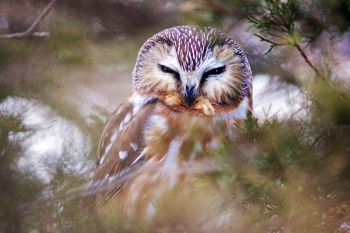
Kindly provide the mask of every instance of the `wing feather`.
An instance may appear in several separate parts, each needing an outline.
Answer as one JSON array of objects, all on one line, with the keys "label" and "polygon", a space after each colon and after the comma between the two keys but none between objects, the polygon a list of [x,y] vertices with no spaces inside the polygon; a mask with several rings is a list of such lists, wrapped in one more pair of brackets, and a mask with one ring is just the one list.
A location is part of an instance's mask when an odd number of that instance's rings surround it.
[{"label": "wing feather", "polygon": [[[143,152],[144,144],[143,132],[148,119],[155,107],[156,101],[151,101],[136,102],[131,99],[118,107],[111,115],[102,133],[99,144],[97,166],[91,182],[87,189],[87,196],[84,201],[85,208],[90,209],[94,208],[99,202],[104,203],[117,193],[123,186],[125,182],[121,184],[117,183],[115,187],[109,187],[106,190],[104,186],[108,185],[114,179],[118,179],[118,177],[125,174],[128,170],[132,170],[133,167],[137,168],[139,165],[133,162],[137,159],[140,164],[139,155]],[[141,104],[143,106],[137,106]],[[98,196],[98,202],[96,199]]]}]

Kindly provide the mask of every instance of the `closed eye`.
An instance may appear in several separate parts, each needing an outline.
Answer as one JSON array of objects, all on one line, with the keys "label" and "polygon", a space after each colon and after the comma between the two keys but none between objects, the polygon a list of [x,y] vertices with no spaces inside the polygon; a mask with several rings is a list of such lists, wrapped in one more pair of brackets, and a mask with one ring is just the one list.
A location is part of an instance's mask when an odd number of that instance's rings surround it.
[{"label": "closed eye", "polygon": [[221,74],[226,71],[226,66],[220,66],[222,67],[218,67],[205,72],[202,77],[203,81],[204,80],[210,76],[215,75],[217,75]]},{"label": "closed eye", "polygon": [[162,65],[159,64],[159,68],[160,68],[162,72],[172,74],[178,81],[180,78],[180,74],[176,71],[166,66]]}]

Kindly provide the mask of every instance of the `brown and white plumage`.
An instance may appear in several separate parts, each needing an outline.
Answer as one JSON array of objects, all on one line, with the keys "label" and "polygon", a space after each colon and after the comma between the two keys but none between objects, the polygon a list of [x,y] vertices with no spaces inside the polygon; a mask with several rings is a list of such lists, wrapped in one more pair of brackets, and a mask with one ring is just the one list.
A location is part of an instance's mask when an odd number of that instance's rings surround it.
[{"label": "brown and white plumage", "polygon": [[[135,207],[139,206],[137,199],[150,200],[159,196],[160,190],[169,189],[175,185],[183,176],[180,168],[193,160],[200,160],[206,157],[206,152],[208,148],[213,146],[215,139],[221,135],[229,134],[230,128],[236,122],[246,118],[247,113],[252,110],[252,77],[249,64],[243,52],[232,38],[213,28],[200,28],[192,26],[180,26],[167,29],[155,35],[146,41],[139,52],[133,75],[134,81],[134,94],[112,114],[101,136],[99,147],[99,155],[96,170],[88,190],[89,195],[87,204],[91,205],[92,199],[107,201],[121,191],[126,197],[127,211],[134,211]],[[154,205],[145,205],[146,210],[151,216],[154,211]],[[144,194],[151,189],[158,191],[146,199]],[[130,171],[136,171],[136,175],[123,178]],[[114,182],[114,186],[106,189],[100,187]]]}]

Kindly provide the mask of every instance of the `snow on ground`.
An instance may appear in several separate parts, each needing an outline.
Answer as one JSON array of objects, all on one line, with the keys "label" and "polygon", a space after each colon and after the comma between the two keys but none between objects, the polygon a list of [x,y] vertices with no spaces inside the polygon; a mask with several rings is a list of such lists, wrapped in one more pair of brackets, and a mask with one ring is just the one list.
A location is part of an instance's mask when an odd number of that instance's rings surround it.
[{"label": "snow on ground", "polygon": [[273,78],[267,75],[256,75],[253,80],[253,95],[254,113],[257,118],[261,121],[268,118],[276,118],[280,120],[285,119],[292,117],[299,119],[307,116],[304,106],[306,102],[306,96],[298,87],[279,82],[277,78]]},{"label": "snow on ground", "polygon": [[52,110],[48,107],[41,104],[37,101],[18,97],[9,97],[0,103],[0,113],[4,115],[16,116],[20,118],[27,131],[23,132],[14,132],[10,135],[10,139],[19,140],[24,151],[23,156],[19,158],[17,165],[19,169],[28,170],[34,173],[45,182],[50,182],[52,176],[53,170],[57,164],[61,164],[64,170],[79,174],[83,174],[92,165],[86,164],[86,157],[90,150],[90,139],[84,132],[71,122],[59,116]]}]

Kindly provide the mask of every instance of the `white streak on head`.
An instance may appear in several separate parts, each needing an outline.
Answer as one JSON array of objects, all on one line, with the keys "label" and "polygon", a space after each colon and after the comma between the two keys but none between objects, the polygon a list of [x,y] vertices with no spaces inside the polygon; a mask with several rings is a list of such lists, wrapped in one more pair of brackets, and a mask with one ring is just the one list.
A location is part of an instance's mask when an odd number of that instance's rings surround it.
[{"label": "white streak on head", "polygon": [[126,151],[120,151],[119,154],[119,158],[122,160],[126,159],[128,155],[128,152]]}]

